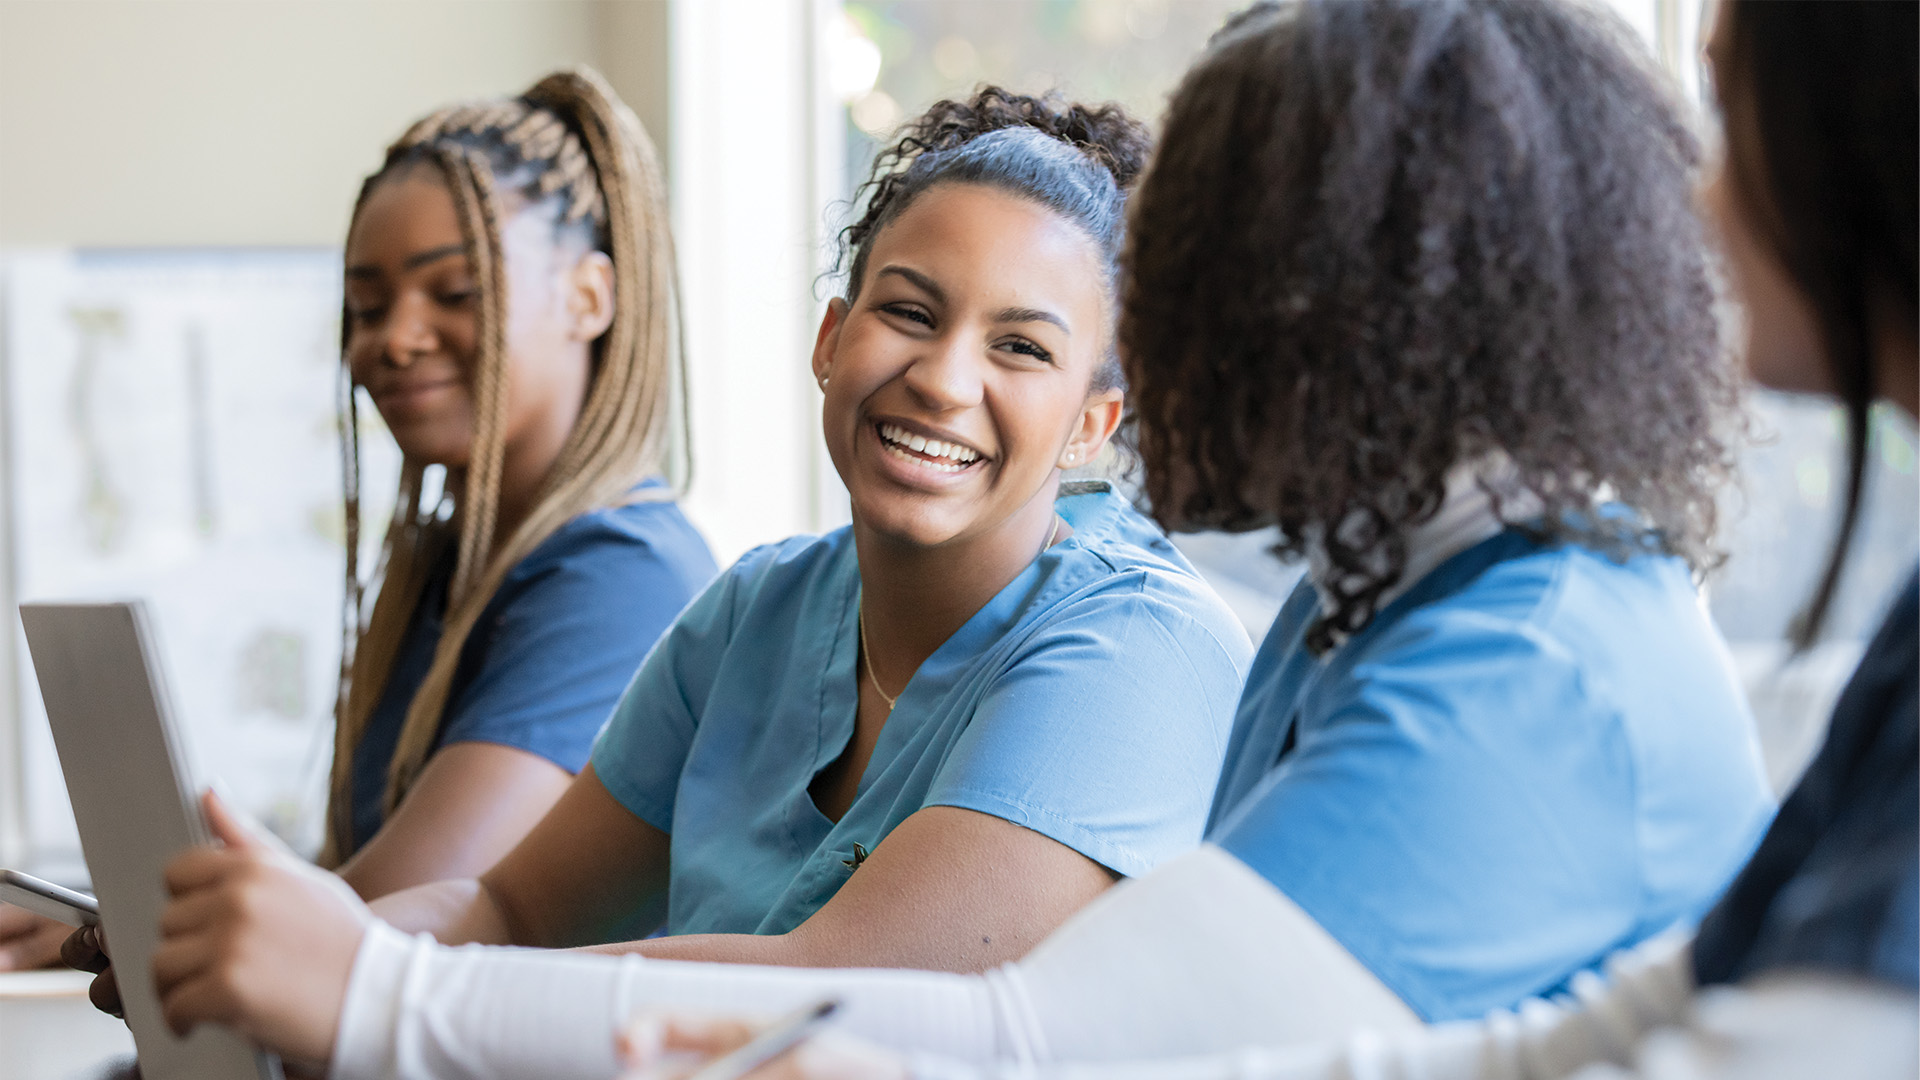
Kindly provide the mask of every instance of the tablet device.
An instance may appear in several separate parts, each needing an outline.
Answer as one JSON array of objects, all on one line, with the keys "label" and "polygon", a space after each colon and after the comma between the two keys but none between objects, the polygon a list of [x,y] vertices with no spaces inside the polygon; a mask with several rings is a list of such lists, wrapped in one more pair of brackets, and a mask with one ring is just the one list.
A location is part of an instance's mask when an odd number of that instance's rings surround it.
[{"label": "tablet device", "polygon": [[172,857],[191,846],[209,842],[185,748],[171,714],[151,623],[141,603],[27,604],[20,607],[27,640],[112,955],[119,990],[144,1080],[281,1080],[280,1063],[227,1029],[202,1024],[185,1040],[165,1026],[149,963],[159,939],[158,924],[167,899],[162,869]]},{"label": "tablet device", "polygon": [[97,901],[92,895],[63,887],[17,871],[0,868],[0,901],[20,907],[39,915],[75,927],[95,925],[99,922]]}]

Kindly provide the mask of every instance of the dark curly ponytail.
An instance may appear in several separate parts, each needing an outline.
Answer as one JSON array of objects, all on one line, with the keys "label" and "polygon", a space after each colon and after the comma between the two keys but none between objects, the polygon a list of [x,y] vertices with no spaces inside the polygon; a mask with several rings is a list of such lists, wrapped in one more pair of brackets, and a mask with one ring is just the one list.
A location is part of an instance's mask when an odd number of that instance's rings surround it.
[{"label": "dark curly ponytail", "polygon": [[[1082,229],[1102,250],[1111,292],[1123,243],[1126,195],[1146,163],[1152,141],[1145,127],[1115,103],[1093,106],[1012,93],[996,86],[983,86],[967,101],[941,100],[903,127],[896,142],[876,155],[869,177],[855,194],[855,205],[865,200],[861,216],[841,232],[839,267],[848,271],[846,294],[850,300],[862,289],[867,258],[876,236],[926,190],[943,182],[985,185],[1043,205]],[[1110,356],[1096,375],[1093,389],[1102,390],[1121,384],[1117,357]]]}]

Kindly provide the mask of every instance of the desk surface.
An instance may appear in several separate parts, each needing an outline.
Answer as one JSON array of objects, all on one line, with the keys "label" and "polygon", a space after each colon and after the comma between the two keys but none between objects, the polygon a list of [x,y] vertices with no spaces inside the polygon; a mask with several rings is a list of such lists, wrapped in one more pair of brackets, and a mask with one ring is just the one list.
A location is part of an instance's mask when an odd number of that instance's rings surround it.
[{"label": "desk surface", "polygon": [[52,972],[0,973],[0,1069],[0,1080],[104,1080],[133,1077],[133,1039],[123,1023],[94,1009],[85,996],[91,976],[77,972]]}]

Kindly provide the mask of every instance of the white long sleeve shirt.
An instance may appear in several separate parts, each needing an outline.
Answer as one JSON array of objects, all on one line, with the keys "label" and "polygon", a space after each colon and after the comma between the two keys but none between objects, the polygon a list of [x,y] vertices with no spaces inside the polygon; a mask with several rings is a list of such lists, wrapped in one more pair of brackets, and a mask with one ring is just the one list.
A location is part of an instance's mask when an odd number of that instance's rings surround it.
[{"label": "white long sleeve shirt", "polygon": [[1232,1046],[1317,1040],[1362,1026],[1389,1032],[1419,1027],[1415,1015],[1297,906],[1239,861],[1215,848],[1204,847],[1107,892],[1020,962],[975,976],[900,970],[807,969],[661,961],[478,946],[448,948],[376,923],[361,943],[336,1039],[332,1076],[448,1078],[510,1077],[603,1078],[617,1075],[614,1037],[637,1012],[651,1010],[775,1015],[832,995],[843,1002],[837,1026],[886,1046],[976,1065],[1120,1060],[1202,1054]]}]

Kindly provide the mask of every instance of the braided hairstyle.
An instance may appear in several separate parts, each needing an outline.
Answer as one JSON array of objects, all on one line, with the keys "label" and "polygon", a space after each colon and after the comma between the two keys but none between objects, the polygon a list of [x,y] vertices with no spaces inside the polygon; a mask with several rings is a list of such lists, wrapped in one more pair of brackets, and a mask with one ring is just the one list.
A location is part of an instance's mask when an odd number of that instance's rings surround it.
[{"label": "braided hairstyle", "polygon": [[1172,96],[1160,150],[1134,201],[1119,335],[1136,412],[1138,446],[1155,515],[1169,527],[1243,530],[1278,524],[1281,556],[1323,552],[1331,601],[1305,637],[1315,652],[1364,627],[1405,568],[1409,532],[1439,511],[1450,469],[1490,462],[1478,478],[1501,514],[1523,515],[1543,536],[1571,538],[1619,557],[1647,549],[1675,552],[1701,571],[1714,564],[1715,490],[1729,476],[1739,387],[1719,317],[1718,276],[1693,199],[1699,148],[1672,96],[1611,15],[1570,3],[1445,0],[1308,1],[1254,6],[1218,34]]},{"label": "braided hairstyle", "polygon": [[[464,644],[506,573],[565,522],[594,509],[680,494],[685,484],[684,360],[677,337],[678,293],[662,175],[654,148],[638,120],[597,73],[584,67],[549,75],[517,98],[451,105],[416,123],[388,149],[383,166],[362,185],[354,217],[378,183],[420,166],[440,170],[450,191],[478,293],[478,353],[470,388],[476,413],[468,464],[449,470],[439,505],[423,505],[424,461],[405,460],[377,574],[380,585],[370,614],[362,621],[365,591],[359,572],[360,494],[359,409],[349,366],[343,363],[339,387],[346,521],[344,648],[323,866],[337,866],[351,854],[351,765],[432,569],[451,547],[456,559],[444,628],[428,671],[409,705],[387,778],[385,805],[390,814],[419,775],[437,739],[451,684]],[[590,382],[581,412],[526,518],[496,547],[495,539],[506,424],[506,277],[500,235],[503,192],[554,214],[556,240],[575,237],[609,256],[614,272],[615,311],[610,327],[594,344]],[[672,472],[668,486],[634,490],[642,478]],[[668,446],[676,428],[682,442]]]},{"label": "braided hairstyle", "polygon": [[[847,271],[847,298],[850,302],[862,289],[868,256],[877,235],[921,195],[940,183],[967,183],[991,187],[1044,206],[1080,228],[1102,252],[1110,295],[1114,293],[1123,243],[1126,197],[1145,165],[1152,144],[1147,129],[1115,102],[1097,106],[1061,102],[1056,96],[1023,96],[989,84],[981,87],[967,101],[941,100],[901,129],[896,142],[876,155],[869,176],[854,197],[866,199],[861,216],[841,232],[839,266]],[[1120,386],[1122,381],[1117,355],[1110,350],[1091,388],[1096,392]]]}]

